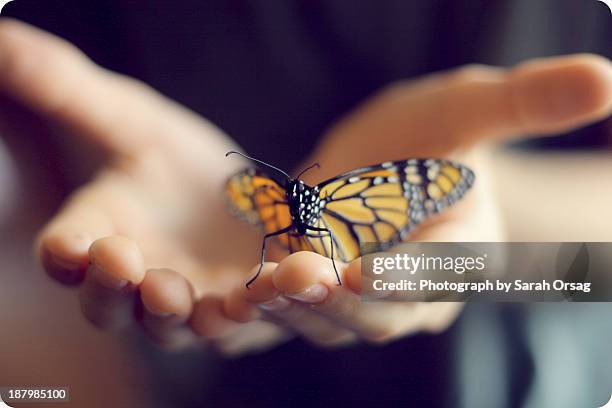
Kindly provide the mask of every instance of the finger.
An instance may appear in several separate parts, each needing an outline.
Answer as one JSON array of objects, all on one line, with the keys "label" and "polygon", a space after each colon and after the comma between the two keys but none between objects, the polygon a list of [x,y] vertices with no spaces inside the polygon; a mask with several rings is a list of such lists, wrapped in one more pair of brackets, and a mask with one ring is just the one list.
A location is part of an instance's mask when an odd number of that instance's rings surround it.
[{"label": "finger", "polygon": [[578,55],[574,56],[532,60],[520,65],[509,73],[509,87],[513,100],[508,109],[516,115],[517,130],[523,133],[553,134],[568,130],[609,116],[612,110],[612,65],[608,59],[594,55]]},{"label": "finger", "polygon": [[[262,351],[287,340],[291,337],[291,333],[278,324],[262,320],[262,312],[256,304],[247,300],[247,295],[251,295],[251,299],[266,299],[270,296],[262,292],[262,286],[257,279],[249,290],[242,284],[231,290],[229,294],[223,298],[222,310],[225,316],[235,322],[243,324],[230,335],[217,339],[216,343],[217,349],[227,355],[233,356]],[[265,263],[263,271],[263,276],[269,275],[276,265],[272,263]]]},{"label": "finger", "polygon": [[140,285],[140,297],[143,307],[142,324],[148,335],[157,343],[165,348],[173,350],[182,349],[196,341],[193,333],[185,324],[191,315],[194,303],[194,292],[188,281],[181,274],[169,269],[152,269],[147,271],[145,276]]},{"label": "finger", "polygon": [[[246,315],[244,307],[235,307],[244,303],[258,308],[263,317],[302,336],[307,340],[317,345],[324,346],[330,346],[347,343],[354,339],[354,335],[350,332],[343,329],[312,312],[301,303],[293,301],[282,295],[273,283],[273,277],[278,264],[272,263],[265,263],[260,275],[248,289],[244,288],[232,292],[233,297],[242,298],[228,301],[228,309],[233,312],[232,315],[242,319]],[[253,275],[260,266],[256,266],[252,271]]]},{"label": "finger", "polygon": [[222,297],[214,295],[206,295],[196,303],[189,323],[194,333],[198,336],[207,340],[219,340],[230,336],[238,331],[241,325],[227,316],[223,309],[223,301]]},{"label": "finger", "polygon": [[36,252],[46,272],[53,278],[64,284],[73,285],[81,283],[84,278],[89,261],[89,249],[94,240],[114,234],[114,229],[110,217],[102,207],[89,205],[90,197],[96,196],[95,187],[91,187],[80,191],[70,200],[62,210],[39,234],[36,244]]},{"label": "finger", "polygon": [[96,240],[92,245],[89,252],[91,265],[79,293],[81,308],[86,318],[98,327],[105,329],[117,329],[127,326],[133,321],[135,309],[135,292],[145,276],[145,269],[143,257],[136,243],[126,238],[119,236],[113,236]]},{"label": "finger", "polygon": [[[274,299],[278,292],[271,288],[270,281],[271,275],[277,264],[270,262],[265,262],[260,275],[248,289],[245,284],[241,284],[230,291],[228,295],[223,298],[223,311],[228,318],[236,322],[249,324],[255,322],[260,321],[264,318],[270,321],[274,321],[271,316],[264,316],[264,310],[257,306],[262,303],[266,303]],[[249,276],[254,276],[259,267],[255,267]],[[273,326],[280,327],[280,322],[276,322]],[[284,329],[283,333],[288,333]]]},{"label": "finger", "polygon": [[94,64],[72,45],[57,37],[22,22],[3,18],[0,24],[0,89],[31,108],[48,116],[77,131],[76,133],[93,141],[115,152],[125,153],[134,152],[139,148],[164,142],[168,135],[197,135],[200,140],[203,133],[221,139],[221,132],[189,111],[170,101],[142,83],[100,68]]},{"label": "finger", "polygon": [[343,285],[337,285],[334,271],[330,260],[312,252],[301,252],[291,255],[281,262],[274,275],[274,285],[284,296],[302,304],[326,319],[357,334],[362,339],[375,342],[382,342],[417,331],[423,321],[423,314],[415,303],[396,302],[362,303],[358,294],[360,283],[360,261],[355,261],[342,270],[341,277]]},{"label": "finger", "polygon": [[231,291],[223,300],[223,310],[228,317],[236,322],[243,323],[254,321],[260,318],[262,313],[256,306],[256,304],[247,301],[247,296],[250,290],[243,285],[240,285]]},{"label": "finger", "polygon": [[[469,66],[449,73],[435,74],[423,80],[394,84],[334,127],[329,136],[316,152],[315,161],[324,163],[322,176],[334,175],[347,170],[346,166],[366,165],[378,161],[385,161],[395,158],[400,159],[411,155],[428,156],[442,156],[481,140],[496,140],[524,134],[550,134],[568,130],[608,116],[612,109],[612,66],[607,59],[593,55],[576,55],[530,61],[509,70],[482,66]],[[352,152],[352,164],[337,159],[338,152]],[[361,144],[357,152],[353,149],[356,142]]]}]

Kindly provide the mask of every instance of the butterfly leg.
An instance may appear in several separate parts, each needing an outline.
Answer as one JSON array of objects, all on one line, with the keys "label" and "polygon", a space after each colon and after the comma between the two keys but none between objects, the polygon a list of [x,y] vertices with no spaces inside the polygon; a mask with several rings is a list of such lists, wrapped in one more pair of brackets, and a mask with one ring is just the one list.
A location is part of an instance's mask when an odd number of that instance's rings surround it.
[{"label": "butterfly leg", "polygon": [[325,232],[329,235],[322,235],[321,237],[327,236],[330,238],[331,256],[332,263],[336,276],[338,283],[339,287],[340,286],[342,285],[338,270],[337,269],[335,262],[334,255],[334,240],[332,232],[329,229],[325,228],[319,228],[308,226],[307,229],[312,231],[321,232]]},{"label": "butterfly leg", "polygon": [[265,235],[263,239],[262,246],[260,262],[260,265],[258,270],[254,277],[249,280],[246,284],[247,290],[251,284],[257,279],[261,272],[264,264],[265,259],[266,245],[266,240],[271,237],[279,235],[290,232],[294,226],[290,226],[285,228]]}]

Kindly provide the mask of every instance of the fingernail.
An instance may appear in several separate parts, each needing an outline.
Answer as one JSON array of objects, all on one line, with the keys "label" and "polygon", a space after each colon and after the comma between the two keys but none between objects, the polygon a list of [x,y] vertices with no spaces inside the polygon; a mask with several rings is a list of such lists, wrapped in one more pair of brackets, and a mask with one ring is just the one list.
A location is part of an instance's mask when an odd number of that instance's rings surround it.
[{"label": "fingernail", "polygon": [[79,263],[66,260],[61,258],[54,255],[51,255],[53,263],[59,268],[67,270],[73,271],[79,268],[80,267]]},{"label": "fingernail", "polygon": [[318,283],[311,286],[300,292],[293,294],[286,294],[286,296],[298,301],[306,303],[319,303],[325,300],[329,294],[329,290],[325,284]]},{"label": "fingernail", "polygon": [[151,307],[150,305],[144,304],[145,308],[153,315],[163,318],[169,318],[173,316],[176,316],[176,314],[171,312],[163,312]]},{"label": "fingernail", "polygon": [[66,284],[75,284],[81,281],[84,275],[85,268],[77,263],[68,261],[57,257],[51,254],[51,262],[53,266],[54,270],[54,276],[62,282]]},{"label": "fingernail", "polygon": [[84,234],[74,234],[66,238],[66,245],[69,245],[72,249],[72,251],[79,253],[87,254],[90,247],[93,241],[90,237]]},{"label": "fingernail", "polygon": [[51,254],[49,251],[45,251],[42,256],[42,262],[51,277],[66,285],[74,285],[79,283],[82,281],[85,274],[86,267],[78,263],[68,261]]},{"label": "fingernail", "polygon": [[582,86],[576,86],[570,83],[566,86],[551,91],[550,105],[551,115],[556,118],[564,119],[571,115],[571,116],[582,113],[586,110],[592,109],[592,105],[589,100],[592,96],[592,92],[588,92],[588,90],[584,90]]},{"label": "fingernail", "polygon": [[265,302],[259,304],[258,307],[267,311],[278,311],[287,308],[291,302],[283,296],[279,296],[269,301]]},{"label": "fingernail", "polygon": [[91,271],[97,281],[102,285],[110,289],[119,290],[125,288],[128,284],[128,280],[118,278],[105,271],[96,264],[91,264]]}]

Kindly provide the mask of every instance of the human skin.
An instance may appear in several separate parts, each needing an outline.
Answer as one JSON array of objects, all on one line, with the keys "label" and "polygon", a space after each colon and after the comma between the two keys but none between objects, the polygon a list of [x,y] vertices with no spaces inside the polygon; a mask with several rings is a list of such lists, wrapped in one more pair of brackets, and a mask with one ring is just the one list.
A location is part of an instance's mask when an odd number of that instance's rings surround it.
[{"label": "human skin", "polygon": [[[301,252],[289,256],[277,249],[272,252],[261,276],[248,291],[243,284],[255,272],[262,236],[227,214],[221,191],[228,176],[249,163],[223,155],[236,147],[229,137],[209,122],[157,93],[141,82],[101,69],[65,41],[19,22],[5,19],[0,24],[0,90],[37,114],[51,120],[107,154],[109,159],[93,180],[71,194],[60,211],[40,233],[36,251],[50,277],[78,289],[83,315],[98,327],[114,331],[136,322],[157,343],[172,349],[208,343],[230,354],[259,350],[298,335],[322,347],[333,347],[360,340],[381,343],[421,331],[441,331],[453,321],[462,306],[454,303],[359,303],[359,260],[339,267],[344,285],[337,287],[330,260],[313,253]],[[487,166],[487,146],[524,134],[541,135],[558,133],[605,118],[612,109],[612,68],[608,60],[590,54],[529,61],[509,70],[474,65],[416,80],[391,84],[331,128],[306,163],[319,162],[322,170],[309,172],[303,179],[310,185],[360,166],[389,160],[416,157],[448,157],[470,166],[477,175],[477,184],[459,204],[423,224],[410,239],[426,241],[502,241],[506,238],[499,224],[498,209],[491,195]],[[135,318],[134,307],[144,312]]]}]

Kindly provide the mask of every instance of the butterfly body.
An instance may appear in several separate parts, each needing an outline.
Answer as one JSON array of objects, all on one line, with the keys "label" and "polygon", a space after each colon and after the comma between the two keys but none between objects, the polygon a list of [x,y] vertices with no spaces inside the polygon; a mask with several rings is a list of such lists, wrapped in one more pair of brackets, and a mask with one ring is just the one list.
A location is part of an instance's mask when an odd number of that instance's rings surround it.
[{"label": "butterfly body", "polygon": [[306,185],[303,181],[291,179],[286,183],[286,199],[288,204],[293,226],[294,226],[298,234],[302,235],[306,234],[308,227],[313,227],[319,217],[321,206],[321,198],[319,195],[318,187],[313,187]]},{"label": "butterfly body", "polygon": [[345,173],[314,186],[307,186],[299,177],[293,178],[281,170],[252,158],[283,174],[285,180],[281,184],[259,170],[252,168],[246,169],[231,177],[226,186],[226,192],[230,206],[236,214],[250,223],[260,226],[266,234],[263,241],[260,268],[256,276],[248,282],[247,286],[255,280],[263,265],[267,238],[277,237],[281,244],[291,252],[312,251],[331,258],[335,269],[335,259],[348,263],[366,253],[385,250],[408,238],[415,228],[428,217],[442,211],[456,202],[469,190],[474,180],[474,173],[463,165],[442,159],[412,159],[388,162],[361,168]]}]

